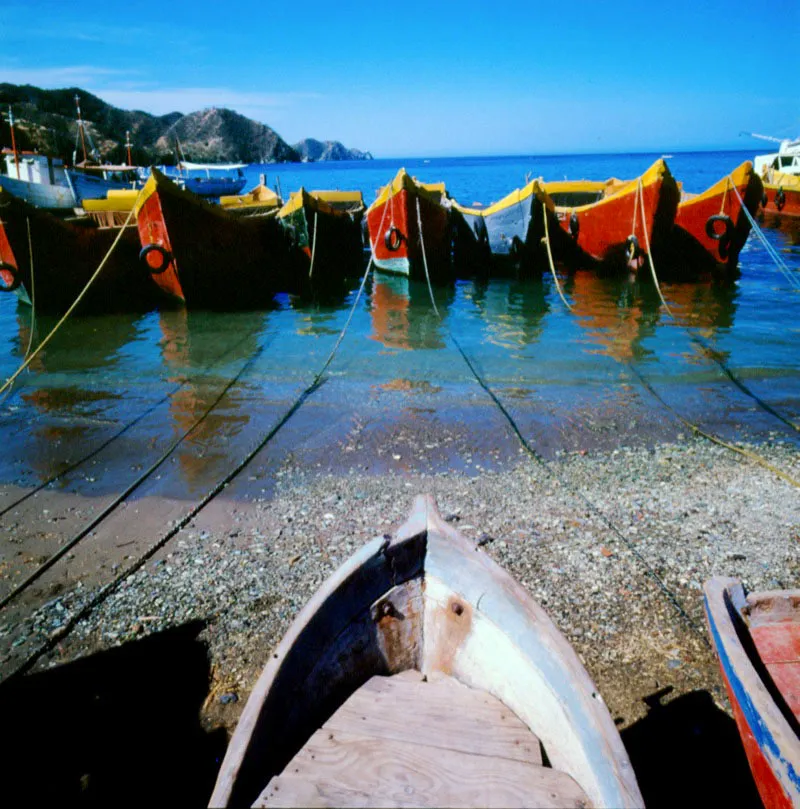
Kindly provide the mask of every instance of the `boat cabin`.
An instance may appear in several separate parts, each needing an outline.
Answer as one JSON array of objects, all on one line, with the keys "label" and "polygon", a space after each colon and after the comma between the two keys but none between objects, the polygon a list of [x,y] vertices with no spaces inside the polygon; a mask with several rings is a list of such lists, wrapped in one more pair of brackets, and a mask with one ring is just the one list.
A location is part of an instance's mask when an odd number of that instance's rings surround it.
[{"label": "boat cabin", "polygon": [[787,174],[800,175],[800,139],[792,141],[782,141],[779,152],[755,157],[754,164],[756,172],[762,176],[770,169]]},{"label": "boat cabin", "polygon": [[11,178],[26,182],[47,185],[66,186],[67,182],[65,168],[61,159],[47,156],[28,151],[19,151],[15,154],[12,149],[5,148],[1,151],[5,159],[5,173]]}]

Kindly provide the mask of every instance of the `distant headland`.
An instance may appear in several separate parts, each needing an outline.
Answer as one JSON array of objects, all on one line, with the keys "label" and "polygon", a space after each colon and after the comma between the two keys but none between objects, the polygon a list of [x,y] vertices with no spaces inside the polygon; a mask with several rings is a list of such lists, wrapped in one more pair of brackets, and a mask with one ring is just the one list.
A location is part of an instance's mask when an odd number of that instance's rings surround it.
[{"label": "distant headland", "polygon": [[[347,148],[337,141],[323,141],[307,138],[291,147],[271,127],[224,108],[212,108],[186,114],[175,112],[158,117],[142,111],[126,111],[113,106],[83,89],[71,88],[48,90],[29,85],[0,84],[0,104],[3,113],[11,106],[16,123],[17,144],[20,149],[34,150],[72,161],[77,129],[74,96],[79,95],[84,122],[103,161],[124,163],[127,157],[125,149],[126,131],[131,133],[133,163],[140,165],[177,163],[177,141],[188,159],[197,162],[233,162],[256,163],[303,162],[330,160],[372,160],[371,153]],[[9,127],[4,115],[0,127],[0,146],[10,146]]]}]

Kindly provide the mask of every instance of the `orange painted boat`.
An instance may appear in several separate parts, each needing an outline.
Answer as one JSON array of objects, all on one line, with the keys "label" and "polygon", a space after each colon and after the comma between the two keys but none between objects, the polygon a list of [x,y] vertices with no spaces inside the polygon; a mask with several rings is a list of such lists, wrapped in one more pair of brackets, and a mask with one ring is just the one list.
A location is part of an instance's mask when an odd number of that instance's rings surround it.
[{"label": "orange painted boat", "polygon": [[542,187],[555,203],[557,216],[562,232],[570,236],[568,240],[551,235],[554,256],[566,264],[577,267],[626,267],[636,271],[644,265],[648,243],[653,251],[669,237],[679,202],[679,189],[664,160],[659,158],[641,177],[628,181],[611,180],[604,182],[575,181],[543,182]]},{"label": "orange painted boat", "polygon": [[21,302],[29,304],[34,296],[37,312],[60,315],[71,307],[108,253],[105,266],[85,295],[80,306],[82,312],[144,311],[153,305],[156,295],[150,280],[138,261],[139,244],[135,229],[131,227],[124,232],[115,247],[111,250],[119,229],[100,228],[90,217],[61,218],[33,206],[0,188],[0,290],[8,292],[16,291]]},{"label": "orange painted boat", "polygon": [[787,809],[800,806],[800,661],[800,590],[774,591],[746,594],[738,579],[716,577],[704,584],[706,618],[736,722],[757,788],[766,809]]},{"label": "orange painted boat", "polygon": [[222,309],[247,309],[264,307],[284,284],[289,252],[281,226],[274,215],[234,216],[181,188],[156,169],[152,169],[151,174],[136,203],[135,209],[141,246],[140,258],[146,265],[162,292],[191,308]]},{"label": "orange painted boat", "polygon": [[677,271],[706,268],[732,268],[736,266],[739,254],[750,232],[751,220],[742,208],[742,201],[753,218],[757,213],[763,192],[763,186],[750,161],[746,161],[701,194],[684,194],[677,211],[673,232],[669,243],[663,252],[666,262],[665,269]]},{"label": "orange painted boat", "polygon": [[[366,217],[370,243],[376,268],[388,272],[407,276],[417,280],[424,280],[423,244],[431,278],[447,276],[451,271],[450,203],[443,183],[430,184],[420,183],[401,168],[393,181],[380,190],[377,198],[367,210]],[[419,220],[422,224],[422,233],[420,238]]]},{"label": "orange painted boat", "polygon": [[800,175],[796,175],[779,172],[772,169],[767,169],[764,174],[764,193],[762,199],[762,214],[766,224],[772,225],[780,221],[790,222],[800,225]]}]

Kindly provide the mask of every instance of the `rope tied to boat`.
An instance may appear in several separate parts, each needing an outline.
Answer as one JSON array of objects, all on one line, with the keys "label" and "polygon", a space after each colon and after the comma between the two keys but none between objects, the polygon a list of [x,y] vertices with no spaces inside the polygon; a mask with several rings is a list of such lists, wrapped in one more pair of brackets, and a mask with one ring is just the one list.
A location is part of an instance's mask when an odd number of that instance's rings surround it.
[{"label": "rope tied to boat", "polygon": [[773,245],[770,244],[763,231],[745,204],[736,186],[734,184],[733,189],[741,206],[751,226],[751,228],[764,247],[767,253],[795,290],[800,290],[800,280],[797,276],[782,259]]},{"label": "rope tied to boat", "polygon": [[659,297],[664,308],[672,319],[676,319],[664,297],[658,279],[652,255],[645,209],[643,190],[643,184],[640,176],[637,181],[637,192],[638,204],[641,204],[642,210],[642,227],[645,238],[645,244],[647,257],[653,281]]},{"label": "rope tied to boat", "polygon": [[317,238],[318,210],[315,209],[314,219],[313,236],[311,256],[308,276],[311,280],[314,266]]},{"label": "rope tied to boat", "polygon": [[555,268],[550,243],[548,219],[548,213],[546,203],[542,200],[542,208],[544,223],[544,230],[545,234],[542,240],[545,244],[550,268],[557,291],[562,301],[568,310],[572,312],[573,310],[571,305],[566,298],[563,292]]},{"label": "rope tied to boat", "polygon": [[91,287],[106,265],[126,229],[130,224],[136,209],[136,202],[106,254],[75,300],[49,333],[36,348],[22,363],[19,367],[5,382],[0,388],[0,394],[9,389],[22,372],[29,367],[33,360],[37,357],[79,305]]}]

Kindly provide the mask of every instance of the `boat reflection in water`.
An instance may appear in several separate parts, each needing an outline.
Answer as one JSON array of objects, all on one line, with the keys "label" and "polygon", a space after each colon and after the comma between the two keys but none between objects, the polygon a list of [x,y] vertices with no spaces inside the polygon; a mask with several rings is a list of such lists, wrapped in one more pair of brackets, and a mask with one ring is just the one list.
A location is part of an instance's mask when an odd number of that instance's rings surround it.
[{"label": "boat reflection in water", "polygon": [[426,282],[412,281],[407,277],[374,272],[372,278],[372,289],[370,295],[370,312],[372,323],[372,333],[368,336],[390,350],[433,349],[442,349],[446,346],[444,334],[446,317],[455,296],[452,285],[433,287],[433,294],[440,317],[436,314],[431,303],[430,293]]},{"label": "boat reflection in water", "polygon": [[474,284],[469,294],[474,305],[481,317],[486,341],[502,348],[517,349],[537,343],[543,334],[545,317],[550,310],[545,291],[545,286],[541,278],[519,280],[503,278]]},{"label": "boat reflection in water", "polygon": [[[174,439],[178,439],[191,429],[191,434],[177,448],[176,455],[183,480],[191,492],[208,487],[221,477],[230,466],[236,437],[250,421],[252,399],[257,395],[257,384],[248,380],[247,370],[215,405],[226,386],[258,351],[267,316],[266,312],[215,313],[178,310],[159,312],[162,359],[168,370],[168,380],[179,386],[170,397],[169,411],[173,422]],[[214,409],[203,418],[212,405]]]},{"label": "boat reflection in water", "polygon": [[[675,320],[664,311],[657,291],[652,283],[599,277],[592,272],[577,272],[564,286],[579,324],[585,331],[592,348],[588,349],[589,353],[607,355],[622,363],[641,360],[650,353],[643,345],[644,340],[655,335],[658,325],[691,328],[707,339],[714,339],[719,331],[732,327],[736,307],[735,300],[739,292],[735,283],[709,280],[705,282],[662,284],[662,291]],[[705,354],[703,347],[693,344],[693,353]],[[727,359],[727,352],[718,352],[718,359]],[[700,357],[684,357],[691,362],[699,361]]]},{"label": "boat reflection in water", "polygon": [[[97,317],[74,317],[65,322],[55,340],[33,358],[27,373],[19,378],[7,404],[22,420],[8,420],[4,431],[5,443],[4,460],[10,464],[16,458],[19,463],[15,476],[33,474],[40,483],[48,480],[76,461],[118,429],[142,403],[137,397],[126,395],[119,378],[126,354],[143,336],[145,316],[129,314]],[[18,341],[16,352],[21,363],[31,342],[31,309],[24,307],[17,310]],[[55,317],[37,314],[33,348],[48,334],[58,321]],[[22,401],[40,415],[34,419],[27,407],[14,408]]]}]

